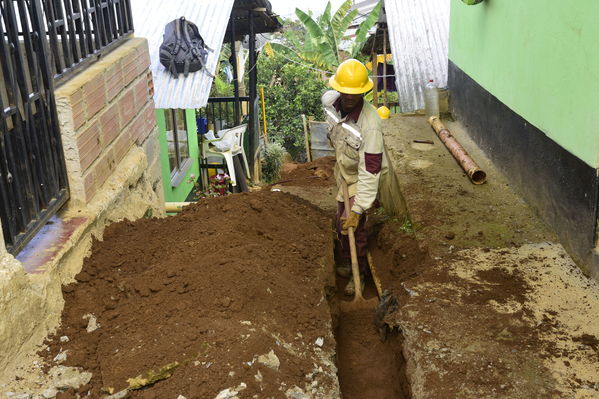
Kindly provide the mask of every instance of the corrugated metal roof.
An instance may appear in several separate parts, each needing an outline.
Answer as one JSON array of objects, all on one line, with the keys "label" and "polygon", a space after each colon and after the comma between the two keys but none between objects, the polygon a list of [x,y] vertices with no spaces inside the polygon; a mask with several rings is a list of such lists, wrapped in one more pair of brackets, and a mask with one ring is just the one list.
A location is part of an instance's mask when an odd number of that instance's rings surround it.
[{"label": "corrugated metal roof", "polygon": [[394,61],[399,98],[402,111],[409,112],[424,108],[424,86],[432,78],[439,87],[445,87],[447,83],[448,59],[448,47],[450,0],[386,0],[385,4],[391,49]]},{"label": "corrugated metal roof", "polygon": [[182,16],[197,25],[200,33],[208,46],[214,50],[208,55],[207,66],[211,74],[215,72],[224,37],[234,0],[180,0],[168,2],[161,0],[131,0],[135,31],[135,37],[147,37],[149,46],[155,93],[154,98],[156,108],[197,108],[204,107],[207,103],[213,79],[207,74],[201,71],[192,73],[186,78],[181,74],[178,79],[174,79],[159,62],[159,48],[161,44],[165,25],[169,22]]}]

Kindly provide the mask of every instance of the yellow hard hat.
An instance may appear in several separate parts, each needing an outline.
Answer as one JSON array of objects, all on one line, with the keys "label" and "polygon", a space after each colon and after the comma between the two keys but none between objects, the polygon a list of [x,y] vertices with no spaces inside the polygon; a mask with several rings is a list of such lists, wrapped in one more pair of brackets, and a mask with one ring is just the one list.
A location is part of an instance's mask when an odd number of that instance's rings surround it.
[{"label": "yellow hard hat", "polygon": [[390,111],[389,108],[385,106],[382,106],[378,108],[377,111],[378,114],[381,119],[388,119],[390,115]]},{"label": "yellow hard hat", "polygon": [[359,61],[355,59],[348,59],[339,65],[337,69],[336,74],[329,79],[329,83],[332,88],[341,93],[350,94],[361,94],[370,91],[374,85],[372,80],[368,76],[368,72],[365,66]]}]

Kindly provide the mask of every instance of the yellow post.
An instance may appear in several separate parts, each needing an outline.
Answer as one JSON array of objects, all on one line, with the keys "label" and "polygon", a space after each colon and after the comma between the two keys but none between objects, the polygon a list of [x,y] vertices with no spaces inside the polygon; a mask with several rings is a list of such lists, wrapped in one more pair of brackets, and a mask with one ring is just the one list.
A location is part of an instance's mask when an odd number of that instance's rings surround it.
[{"label": "yellow post", "polygon": [[263,119],[264,137],[266,141],[267,139],[267,124],[265,112],[265,105],[264,92],[264,88],[262,87],[260,87],[261,100],[262,108]]}]

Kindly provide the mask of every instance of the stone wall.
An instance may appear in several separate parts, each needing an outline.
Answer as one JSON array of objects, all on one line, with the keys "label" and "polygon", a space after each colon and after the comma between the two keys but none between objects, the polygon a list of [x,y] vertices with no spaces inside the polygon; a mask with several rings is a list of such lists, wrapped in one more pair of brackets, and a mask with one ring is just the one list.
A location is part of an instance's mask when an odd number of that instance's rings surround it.
[{"label": "stone wall", "polygon": [[124,219],[134,220],[149,215],[164,216],[164,203],[160,167],[158,135],[152,97],[153,89],[148,50],[146,39],[133,38],[118,47],[56,89],[55,94],[69,181],[71,198],[57,216],[61,224],[74,227],[66,233],[41,230],[36,237],[16,258],[7,253],[0,234],[0,368],[0,384],[11,379],[16,366],[28,363],[47,335],[58,327],[63,304],[61,286],[74,280],[91,248],[93,238],[101,239],[106,225]]}]

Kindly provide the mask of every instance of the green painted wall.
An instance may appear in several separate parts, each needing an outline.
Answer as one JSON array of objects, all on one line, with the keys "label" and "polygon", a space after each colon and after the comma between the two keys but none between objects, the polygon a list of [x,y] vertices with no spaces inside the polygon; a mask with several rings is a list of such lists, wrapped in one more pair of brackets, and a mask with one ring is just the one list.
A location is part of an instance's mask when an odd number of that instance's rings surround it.
[{"label": "green painted wall", "polygon": [[451,0],[451,11],[449,53],[450,60],[511,109],[545,133],[564,148],[594,168],[599,167],[599,22],[599,0],[486,0],[480,5],[467,6],[460,0]]},{"label": "green painted wall", "polygon": [[167,138],[166,134],[165,113],[165,109],[156,109],[156,114],[159,131],[160,156],[165,202],[179,202],[185,200],[193,188],[193,183],[189,182],[190,175],[199,176],[199,155],[197,132],[195,117],[195,110],[191,109],[184,110],[188,129],[188,137],[190,157],[193,163],[187,172],[185,177],[176,188],[171,185]]}]

